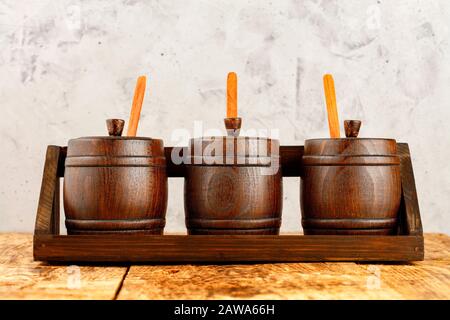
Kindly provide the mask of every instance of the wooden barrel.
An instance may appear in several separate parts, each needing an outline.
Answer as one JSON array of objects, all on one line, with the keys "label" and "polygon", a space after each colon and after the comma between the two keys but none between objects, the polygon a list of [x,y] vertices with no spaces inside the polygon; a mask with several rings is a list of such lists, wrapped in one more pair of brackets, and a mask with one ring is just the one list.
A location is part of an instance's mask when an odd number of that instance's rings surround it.
[{"label": "wooden barrel", "polygon": [[345,139],[318,139],[306,140],[304,154],[302,162],[303,168],[301,183],[301,197],[302,223],[305,234],[359,234],[363,235],[380,234],[384,235],[395,233],[399,208],[401,199],[400,162],[397,154],[396,141],[391,139],[343,138]]},{"label": "wooden barrel", "polygon": [[130,137],[87,137],[70,140],[65,165],[64,194],[64,206],[66,218],[66,226],[69,234],[124,233],[162,234],[165,223],[165,215],[167,204],[167,195],[168,191],[163,142],[157,139]]},{"label": "wooden barrel", "polygon": [[279,144],[277,140],[262,138],[238,137],[206,137],[190,140],[190,155],[187,159],[185,181],[184,198],[187,230],[189,234],[278,234],[281,223],[282,199],[282,176],[279,163]]}]

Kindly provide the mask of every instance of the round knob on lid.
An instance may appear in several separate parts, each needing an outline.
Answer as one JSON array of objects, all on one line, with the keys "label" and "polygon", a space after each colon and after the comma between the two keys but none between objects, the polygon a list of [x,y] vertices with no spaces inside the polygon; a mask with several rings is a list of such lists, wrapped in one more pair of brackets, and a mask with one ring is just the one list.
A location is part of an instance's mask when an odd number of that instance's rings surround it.
[{"label": "round knob on lid", "polygon": [[124,127],[125,121],[121,119],[108,119],[106,120],[109,136],[121,136]]},{"label": "round knob on lid", "polygon": [[238,117],[234,118],[226,118],[224,119],[225,125],[227,132],[228,136],[234,137],[238,137],[239,135],[240,130],[242,122],[242,119]]},{"label": "round knob on lid", "polygon": [[358,136],[361,125],[361,121],[357,120],[345,120],[344,122],[345,134],[347,138],[355,138]]}]

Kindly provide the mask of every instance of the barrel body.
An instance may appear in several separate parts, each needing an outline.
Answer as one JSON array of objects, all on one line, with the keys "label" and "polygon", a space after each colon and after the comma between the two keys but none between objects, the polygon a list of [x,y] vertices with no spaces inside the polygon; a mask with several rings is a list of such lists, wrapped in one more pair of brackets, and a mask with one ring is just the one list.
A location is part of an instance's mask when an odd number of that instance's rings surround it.
[{"label": "barrel body", "polygon": [[315,139],[306,141],[303,160],[300,196],[302,215],[302,224],[305,234],[384,235],[396,233],[396,229],[401,198],[401,188],[399,158],[396,154],[396,145],[395,140],[387,139],[348,139]]},{"label": "barrel body", "polygon": [[[234,156],[223,156],[224,154],[217,152],[213,154],[213,160],[224,160],[223,162],[217,161],[205,161],[208,156],[191,157],[191,164],[186,165],[186,170],[184,190],[184,199],[187,229],[189,234],[251,234],[255,235],[278,234],[281,223],[282,203],[282,176],[274,146],[268,153],[264,152],[267,161],[259,161],[265,157],[256,157],[262,150],[255,149],[244,151]],[[252,145],[257,142],[245,137],[240,137],[234,146],[244,143]],[[199,159],[198,163],[192,163]]]},{"label": "barrel body", "polygon": [[70,140],[65,166],[64,193],[64,206],[66,217],[66,226],[69,234],[135,233],[144,234],[162,234],[165,224],[165,216],[167,204],[167,178],[162,140],[147,139],[107,138],[86,138]]}]

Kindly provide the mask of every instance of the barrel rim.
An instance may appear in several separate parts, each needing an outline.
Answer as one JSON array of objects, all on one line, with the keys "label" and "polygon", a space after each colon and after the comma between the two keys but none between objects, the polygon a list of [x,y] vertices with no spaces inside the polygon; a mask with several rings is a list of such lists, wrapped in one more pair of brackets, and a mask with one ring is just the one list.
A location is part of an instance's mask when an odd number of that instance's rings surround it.
[{"label": "barrel rim", "polygon": [[121,137],[99,136],[89,137],[87,136],[68,140],[67,157],[75,157],[79,156],[83,157],[90,156],[119,156],[124,157],[128,156],[133,157],[145,156],[150,157],[157,157],[164,156],[164,141],[161,139],[157,139],[142,137]]},{"label": "barrel rim", "polygon": [[64,166],[67,168],[72,167],[139,167],[166,167],[166,160],[164,156],[137,156],[121,155],[117,156],[91,155],[78,155],[74,156],[70,156],[66,157]]},{"label": "barrel rim", "polygon": [[302,158],[302,164],[305,166],[349,166],[353,165],[364,166],[400,166],[400,158],[396,155],[386,155],[372,154],[368,155],[352,154],[345,154],[343,155],[304,155]]},{"label": "barrel rim", "polygon": [[162,143],[162,139],[149,137],[135,136],[83,136],[81,137],[75,138],[68,140],[90,140],[97,139],[102,140],[100,139],[111,140],[153,140],[155,141],[160,140]]},{"label": "barrel rim", "polygon": [[351,137],[349,138],[315,138],[307,139],[306,138],[305,143],[308,141],[348,141],[363,140],[367,140],[384,141],[395,142],[396,144],[396,139],[390,138],[355,138]]},{"label": "barrel rim", "polygon": [[335,156],[339,155],[354,156],[380,156],[387,155],[394,156],[398,155],[397,144],[395,139],[379,138],[324,138],[322,139],[311,139],[305,140],[304,149],[304,156]]}]

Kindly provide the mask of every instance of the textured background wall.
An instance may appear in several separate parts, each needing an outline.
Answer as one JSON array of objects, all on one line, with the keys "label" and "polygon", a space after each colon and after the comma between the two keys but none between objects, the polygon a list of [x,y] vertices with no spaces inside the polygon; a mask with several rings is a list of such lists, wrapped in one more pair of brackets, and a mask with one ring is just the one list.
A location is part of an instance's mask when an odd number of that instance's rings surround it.
[{"label": "textured background wall", "polygon": [[[447,123],[450,118],[450,2],[421,0],[286,1],[226,1],[208,0],[186,1],[24,1],[0,1],[0,178],[0,231],[31,231],[33,227],[46,146],[50,144],[66,145],[68,138],[105,134],[104,119],[112,117],[128,118],[136,77],[143,73],[150,77],[139,131],[140,135],[164,138],[166,145],[171,145],[172,128],[186,128],[192,132],[195,120],[203,120],[204,128],[221,128],[225,110],[225,80],[227,72],[233,70],[239,74],[240,113],[246,128],[265,129],[278,128],[283,144],[302,144],[305,138],[328,136],[321,75],[330,71],[335,77],[340,118],[358,118],[363,120],[362,137],[392,137],[410,143],[425,230],[450,232],[450,129]],[[300,230],[298,179],[285,180],[284,231]],[[182,180],[171,181],[167,231],[184,231]]]}]

